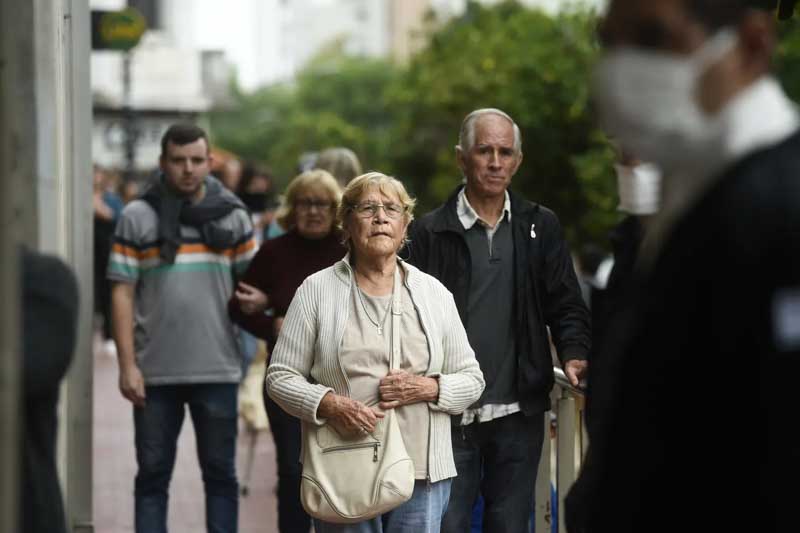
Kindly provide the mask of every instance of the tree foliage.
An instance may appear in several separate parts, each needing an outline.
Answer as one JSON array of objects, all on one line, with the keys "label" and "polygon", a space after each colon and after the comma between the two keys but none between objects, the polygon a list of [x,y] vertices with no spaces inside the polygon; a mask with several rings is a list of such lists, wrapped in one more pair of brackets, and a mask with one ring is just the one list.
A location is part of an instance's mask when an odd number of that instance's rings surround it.
[{"label": "tree foliage", "polygon": [[[461,180],[453,152],[462,118],[473,109],[496,106],[514,116],[523,134],[524,161],[511,187],[519,193],[556,210],[573,245],[591,241],[605,244],[607,232],[619,219],[613,171],[613,150],[596,126],[589,99],[589,79],[598,51],[595,41],[596,14],[580,8],[554,16],[507,1],[487,7],[470,1],[464,16],[442,23],[429,19],[428,46],[403,67],[385,61],[344,56],[340,43],[334,43],[299,74],[293,83],[268,87],[251,94],[237,93],[235,107],[209,116],[215,142],[245,157],[267,163],[285,183],[295,172],[300,154],[338,145],[348,146],[360,155],[365,168],[379,170],[401,178],[419,201],[419,215],[443,201]],[[792,98],[800,99],[800,28],[795,18],[781,24],[776,70]]]},{"label": "tree foliage", "polygon": [[399,76],[399,71],[385,61],[343,56],[336,44],[318,57],[298,75],[294,82],[267,87],[250,94],[236,92],[234,105],[230,108],[213,112],[209,117],[215,142],[245,158],[266,163],[284,183],[296,174],[299,155],[334,146],[346,146],[351,148],[367,163],[375,168],[387,168],[391,130],[395,110],[390,109],[384,94]]},{"label": "tree foliage", "polygon": [[238,94],[234,109],[212,113],[210,120],[215,139],[224,147],[244,156],[268,163],[285,180],[294,174],[299,154],[335,145],[349,146],[359,154],[366,168],[380,170],[400,177],[419,200],[420,214],[442,201],[461,180],[453,152],[463,115],[479,107],[499,107],[513,116],[522,129],[525,157],[512,187],[525,196],[557,210],[571,238],[602,240],[607,229],[617,218],[611,169],[612,152],[594,125],[588,107],[588,77],[595,54],[593,13],[580,11],[555,17],[507,1],[487,8],[471,1],[464,15],[441,26],[430,20],[429,46],[402,68],[383,61],[343,56],[335,45],[315,59],[297,78],[294,84],[273,86],[250,94]]},{"label": "tree foliage", "polygon": [[537,10],[526,9],[513,1],[489,7],[470,2],[465,16],[451,22],[432,35],[429,47],[415,57],[400,82],[390,94],[394,105],[407,110],[399,118],[398,137],[404,140],[395,151],[395,171],[412,185],[425,208],[441,202],[461,179],[453,156],[461,119],[471,110],[482,107],[496,107],[508,112],[519,125],[523,136],[523,163],[511,187],[529,198],[553,208],[560,216],[570,236],[576,239],[601,239],[618,217],[615,212],[614,187],[611,171],[612,154],[602,134],[596,129],[589,107],[589,78],[596,51],[594,38],[595,16],[589,12],[567,13],[554,17]]}]

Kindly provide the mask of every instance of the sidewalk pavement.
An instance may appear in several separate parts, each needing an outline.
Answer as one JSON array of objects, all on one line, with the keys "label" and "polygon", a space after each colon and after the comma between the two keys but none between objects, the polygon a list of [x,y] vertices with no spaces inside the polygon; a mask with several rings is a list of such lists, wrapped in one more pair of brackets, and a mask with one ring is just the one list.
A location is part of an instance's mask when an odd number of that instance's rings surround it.
[{"label": "sidewalk pavement", "polygon": [[[133,430],[133,418],[131,406],[120,394],[117,385],[117,363],[115,358],[108,355],[99,347],[95,350],[94,389],[93,495],[95,532],[100,533],[133,533],[133,486],[136,469]],[[168,526],[170,533],[205,533],[205,516],[203,487],[197,459],[191,418],[187,414],[178,444],[178,455],[170,489]],[[257,434],[253,467],[248,496],[240,498],[239,533],[271,533],[277,531],[277,522],[275,488],[277,480],[274,448],[271,435],[266,431]],[[238,476],[241,484],[244,479],[250,436],[240,423],[237,457]]]}]

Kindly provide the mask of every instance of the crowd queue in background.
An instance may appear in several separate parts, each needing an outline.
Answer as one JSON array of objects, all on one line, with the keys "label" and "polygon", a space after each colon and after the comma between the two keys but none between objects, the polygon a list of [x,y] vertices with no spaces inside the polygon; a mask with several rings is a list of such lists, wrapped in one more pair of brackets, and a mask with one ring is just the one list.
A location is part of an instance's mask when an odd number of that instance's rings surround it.
[{"label": "crowd queue in background", "polygon": [[[305,157],[279,200],[271,173],[211,147],[204,130],[178,123],[164,134],[158,172],[151,183],[123,182],[98,167],[94,173],[96,311],[102,316],[102,339],[115,339],[120,391],[133,405],[137,470],[134,484],[136,532],[166,532],[168,489],[186,405],[195,425],[209,533],[237,531],[239,491],[235,467],[238,385],[258,342],[263,348],[259,391],[277,453],[278,524],[264,524],[264,531],[371,532],[470,531],[476,501],[483,501],[479,527],[488,532],[528,532],[553,375],[551,345],[573,386],[588,385],[587,414],[590,447],[583,470],[566,503],[567,527],[571,532],[708,530],[752,518],[767,532],[791,528],[791,490],[771,490],[754,517],[730,514],[729,507],[747,496],[741,485],[786,488],[798,477],[798,451],[780,429],[791,414],[790,389],[768,384],[776,369],[791,376],[800,350],[800,258],[798,254],[798,113],[769,72],[774,40],[772,16],[753,1],[612,0],[600,33],[604,48],[592,85],[602,123],[620,152],[616,169],[623,222],[612,232],[613,266],[587,254],[580,281],[556,213],[511,191],[512,180],[523,159],[523,137],[512,117],[497,108],[476,109],[454,128],[455,160],[464,180],[441,206],[415,220],[414,202],[399,179],[363,169],[355,153],[341,146]],[[384,435],[388,417],[400,428],[414,488],[394,507],[363,520],[332,520],[309,502],[302,475],[312,433],[361,442]],[[697,376],[710,376],[729,391],[727,407],[710,420],[695,416]],[[758,457],[758,466],[731,484],[729,470],[738,457]],[[701,490],[685,490],[689,479],[723,496],[724,506],[711,502]],[[690,526],[675,509],[682,504],[700,511]],[[329,496],[331,501],[349,498],[346,490]]]}]

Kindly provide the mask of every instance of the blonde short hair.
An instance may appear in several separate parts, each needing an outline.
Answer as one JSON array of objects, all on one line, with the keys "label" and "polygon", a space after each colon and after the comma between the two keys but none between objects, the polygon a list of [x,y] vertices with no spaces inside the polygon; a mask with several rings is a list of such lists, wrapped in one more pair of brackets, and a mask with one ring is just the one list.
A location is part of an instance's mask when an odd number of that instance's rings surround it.
[{"label": "blonde short hair", "polygon": [[[395,178],[378,172],[368,172],[351,180],[343,192],[342,200],[339,206],[336,219],[338,227],[343,232],[344,240],[343,244],[351,251],[350,240],[345,227],[348,217],[352,212],[365,192],[375,189],[387,196],[396,196],[404,208],[404,215],[405,223],[409,224],[413,219],[413,210],[417,201],[409,195],[402,182]],[[405,236],[402,245],[407,241]]]},{"label": "blonde short hair", "polygon": [[338,210],[342,199],[342,193],[341,188],[333,176],[325,170],[317,169],[304,172],[295,177],[288,185],[281,204],[276,213],[276,221],[287,231],[293,229],[296,224],[296,202],[301,195],[313,189],[317,190],[322,189],[331,201],[333,210]]}]

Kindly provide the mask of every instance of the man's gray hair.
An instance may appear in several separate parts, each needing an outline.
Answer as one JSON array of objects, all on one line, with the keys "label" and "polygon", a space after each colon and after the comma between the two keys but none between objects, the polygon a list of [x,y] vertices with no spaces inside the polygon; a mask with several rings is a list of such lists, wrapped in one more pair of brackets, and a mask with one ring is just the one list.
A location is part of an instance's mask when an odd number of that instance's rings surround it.
[{"label": "man's gray hair", "polygon": [[494,115],[502,117],[509,121],[513,125],[514,137],[514,151],[520,154],[522,142],[520,129],[512,118],[506,113],[501,110],[494,108],[483,108],[470,112],[464,119],[460,130],[458,147],[465,152],[470,150],[475,145],[475,125],[478,119],[487,115]]}]

